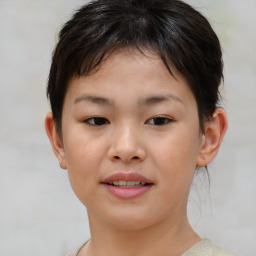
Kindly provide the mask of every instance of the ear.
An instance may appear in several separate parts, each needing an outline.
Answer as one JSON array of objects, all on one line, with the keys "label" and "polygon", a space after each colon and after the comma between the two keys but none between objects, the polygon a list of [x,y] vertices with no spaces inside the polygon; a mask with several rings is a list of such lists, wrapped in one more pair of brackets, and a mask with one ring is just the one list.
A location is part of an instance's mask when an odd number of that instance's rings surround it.
[{"label": "ear", "polygon": [[221,108],[217,108],[214,113],[213,116],[210,121],[207,121],[205,125],[205,132],[202,136],[202,139],[198,156],[197,161],[197,166],[205,166],[209,164],[214,158],[217,154],[224,136],[227,129],[228,123],[226,114],[225,110]]},{"label": "ear", "polygon": [[54,122],[52,112],[48,113],[45,119],[45,126],[46,132],[51,143],[53,151],[57,158],[58,158],[60,166],[63,169],[67,169],[66,159],[65,155],[65,151],[63,145],[63,144],[56,129],[55,122]]}]

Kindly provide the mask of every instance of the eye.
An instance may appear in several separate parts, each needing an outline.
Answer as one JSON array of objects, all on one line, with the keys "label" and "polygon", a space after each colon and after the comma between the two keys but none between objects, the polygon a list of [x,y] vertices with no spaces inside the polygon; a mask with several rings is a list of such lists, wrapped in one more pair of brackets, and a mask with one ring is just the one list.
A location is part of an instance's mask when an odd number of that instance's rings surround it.
[{"label": "eye", "polygon": [[173,121],[172,119],[166,117],[160,116],[156,117],[155,117],[148,120],[147,121],[146,123],[152,125],[158,126],[162,126],[167,124]]},{"label": "eye", "polygon": [[84,122],[90,124],[88,125],[97,126],[101,126],[107,124],[109,124],[109,122],[106,118],[100,117],[93,117],[89,118],[85,120],[84,121]]}]

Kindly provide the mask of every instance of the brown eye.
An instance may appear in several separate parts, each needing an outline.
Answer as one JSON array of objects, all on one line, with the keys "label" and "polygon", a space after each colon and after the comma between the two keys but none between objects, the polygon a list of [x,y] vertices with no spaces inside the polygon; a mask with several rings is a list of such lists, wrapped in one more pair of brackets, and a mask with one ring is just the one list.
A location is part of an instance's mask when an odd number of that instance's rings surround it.
[{"label": "brown eye", "polygon": [[167,124],[173,121],[172,120],[172,119],[165,117],[155,117],[150,119],[146,122],[149,124],[158,126],[162,126]]},{"label": "brown eye", "polygon": [[84,121],[84,122],[90,124],[88,125],[97,126],[101,126],[107,124],[109,124],[109,122],[106,118],[100,117],[93,117],[89,118],[85,120]]}]

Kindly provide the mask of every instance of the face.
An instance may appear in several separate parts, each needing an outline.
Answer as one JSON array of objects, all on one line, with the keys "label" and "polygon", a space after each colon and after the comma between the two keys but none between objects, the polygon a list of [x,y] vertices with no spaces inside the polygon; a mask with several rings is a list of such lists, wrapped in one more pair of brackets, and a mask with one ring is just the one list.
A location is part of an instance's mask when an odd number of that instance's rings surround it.
[{"label": "face", "polygon": [[131,50],[119,50],[106,59],[98,71],[88,76],[75,79],[70,83],[64,103],[62,120],[63,154],[59,157],[62,167],[67,168],[70,181],[74,191],[83,204],[87,207],[88,215],[103,223],[110,223],[121,228],[143,228],[161,222],[177,218],[183,218],[186,214],[187,197],[196,167],[199,154],[202,136],[200,132],[196,101],[185,80],[173,69],[175,78],[170,74],[160,59],[152,53],[146,52],[146,56]]}]

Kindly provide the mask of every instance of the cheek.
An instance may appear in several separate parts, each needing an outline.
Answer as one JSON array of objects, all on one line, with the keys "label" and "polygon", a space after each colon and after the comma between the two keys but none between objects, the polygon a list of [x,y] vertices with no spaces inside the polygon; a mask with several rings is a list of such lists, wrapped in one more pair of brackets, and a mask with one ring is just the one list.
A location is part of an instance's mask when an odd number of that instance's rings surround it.
[{"label": "cheek", "polygon": [[66,137],[65,150],[66,159],[69,179],[73,190],[82,203],[86,204],[88,200],[87,196],[89,193],[93,194],[93,184],[98,183],[99,164],[101,161],[102,156],[102,152],[100,149],[100,143],[95,141],[86,139],[75,135],[69,138],[73,139],[68,141],[68,137]]},{"label": "cheek", "polygon": [[95,163],[97,163],[97,159],[101,156],[102,152],[102,144],[100,140],[99,140],[97,136],[90,136],[90,134],[85,132],[80,125],[76,125],[73,129],[68,129],[68,131],[63,137],[65,138],[64,142],[65,152],[68,169],[73,172],[74,171],[80,173],[86,173],[90,172],[90,169],[93,169]]},{"label": "cheek", "polygon": [[94,190],[93,183],[94,185],[97,181],[97,180],[95,176],[95,171],[97,168],[94,164],[95,162],[93,158],[93,155],[86,155],[83,153],[79,154],[77,151],[77,154],[72,155],[74,154],[69,155],[67,167],[68,175],[71,186],[74,192],[78,198],[84,205],[88,205],[88,200],[90,200],[89,194],[94,194]]},{"label": "cheek", "polygon": [[172,181],[176,180],[180,180],[186,182],[187,178],[189,182],[193,177],[196,166],[197,155],[199,142],[199,138],[195,134],[190,131],[180,129],[174,133],[167,136],[160,141],[159,140],[154,142],[155,147],[153,148],[152,155],[154,155],[154,159],[155,163],[161,171],[161,177]]}]

